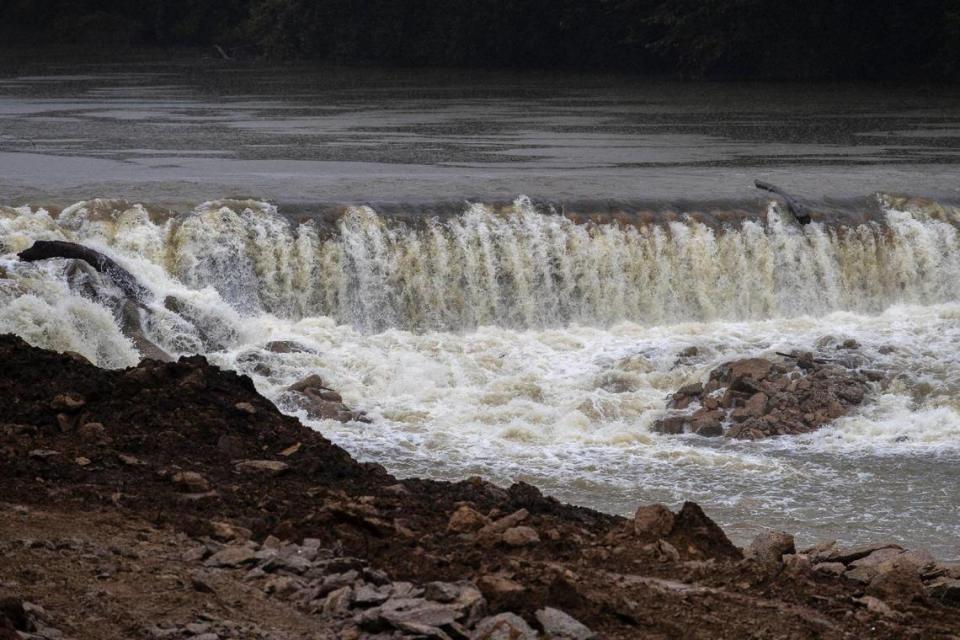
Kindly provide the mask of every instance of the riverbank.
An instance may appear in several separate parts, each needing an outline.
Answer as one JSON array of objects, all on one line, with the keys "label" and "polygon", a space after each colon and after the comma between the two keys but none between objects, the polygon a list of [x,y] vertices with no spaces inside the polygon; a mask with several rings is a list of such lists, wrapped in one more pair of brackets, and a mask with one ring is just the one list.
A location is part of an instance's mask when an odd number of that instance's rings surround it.
[{"label": "riverbank", "polygon": [[6,607],[9,626],[35,624],[46,637],[89,638],[214,638],[375,637],[498,638],[497,632],[559,637],[740,638],[949,637],[960,632],[960,611],[943,603],[957,601],[959,569],[889,545],[847,551],[825,545],[797,553],[789,536],[764,535],[743,554],[697,506],[688,502],[676,515],[661,508],[641,509],[634,521],[563,504],[522,483],[504,489],[478,479],[454,483],[394,478],[377,464],[362,464],[258,395],[248,378],[217,369],[198,356],[164,364],[148,361],[127,370],[101,370],[72,355],[32,348],[16,337],[0,338],[0,394],[3,518],[0,535],[5,561],[1,594],[30,602],[23,621],[13,600]]}]

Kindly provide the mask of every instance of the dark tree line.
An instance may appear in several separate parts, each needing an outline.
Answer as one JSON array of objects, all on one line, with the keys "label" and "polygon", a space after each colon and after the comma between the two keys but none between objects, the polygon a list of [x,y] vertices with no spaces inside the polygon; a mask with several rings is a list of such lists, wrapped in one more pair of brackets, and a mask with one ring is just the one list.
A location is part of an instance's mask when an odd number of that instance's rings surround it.
[{"label": "dark tree line", "polygon": [[607,69],[718,77],[783,78],[960,78],[960,0],[807,0],[798,3],[785,0],[122,0],[3,0],[0,4],[0,35],[7,44],[19,42],[92,45],[204,45],[245,46],[259,55],[282,59],[324,59],[338,62],[446,66]]}]

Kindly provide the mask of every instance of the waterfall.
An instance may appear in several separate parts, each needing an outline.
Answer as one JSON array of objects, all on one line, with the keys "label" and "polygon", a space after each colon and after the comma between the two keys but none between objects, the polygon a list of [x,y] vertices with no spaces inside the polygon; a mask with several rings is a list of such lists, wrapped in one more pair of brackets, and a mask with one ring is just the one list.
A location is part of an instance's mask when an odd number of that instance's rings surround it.
[{"label": "waterfall", "polygon": [[643,224],[579,224],[566,217],[539,212],[523,197],[509,207],[496,209],[480,204],[467,205],[461,215],[409,222],[383,217],[367,206],[347,207],[331,230],[315,221],[294,224],[273,206],[253,201],[206,202],[186,215],[152,216],[146,207],[109,201],[79,203],[54,216],[42,210],[7,209],[1,224],[6,246],[23,248],[36,238],[62,238],[99,246],[129,264],[145,263],[147,281],[159,271],[191,290],[211,288],[239,314],[269,313],[283,318],[328,317],[367,333],[389,329],[458,331],[488,325],[520,329],[571,325],[607,326],[624,320],[653,326],[687,321],[752,320],[841,311],[877,313],[895,304],[930,304],[960,300],[960,244],[956,212],[938,207],[936,216],[921,210],[886,209],[884,220],[851,226],[818,224],[798,228],[774,206],[735,226],[709,225],[692,219]]}]

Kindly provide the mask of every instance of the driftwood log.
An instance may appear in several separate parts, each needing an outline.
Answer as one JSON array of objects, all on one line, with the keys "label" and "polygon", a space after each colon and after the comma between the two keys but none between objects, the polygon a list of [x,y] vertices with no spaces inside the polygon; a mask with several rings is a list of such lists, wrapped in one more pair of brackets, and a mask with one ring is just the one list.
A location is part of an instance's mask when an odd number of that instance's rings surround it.
[{"label": "driftwood log", "polygon": [[756,179],[755,184],[757,188],[774,194],[780,197],[784,202],[788,211],[792,214],[799,224],[804,225],[811,223],[810,209],[798,201],[792,196],[774,185]]},{"label": "driftwood log", "polygon": [[120,328],[132,342],[142,357],[162,361],[170,361],[174,359],[157,345],[147,338],[141,322],[140,309],[146,309],[141,302],[151,297],[150,291],[140,284],[132,274],[106,255],[79,244],[63,241],[48,241],[38,240],[34,245],[18,254],[19,258],[26,262],[57,258],[77,260],[87,263],[100,274],[110,278],[125,295],[118,312]]},{"label": "driftwood log", "polygon": [[99,252],[79,244],[63,241],[52,241],[38,240],[29,248],[19,253],[17,257],[26,262],[32,262],[46,259],[59,258],[81,260],[92,266],[96,271],[109,277],[123,292],[127,297],[136,301],[148,300],[151,296],[149,290],[142,286],[132,274],[111,258]]}]

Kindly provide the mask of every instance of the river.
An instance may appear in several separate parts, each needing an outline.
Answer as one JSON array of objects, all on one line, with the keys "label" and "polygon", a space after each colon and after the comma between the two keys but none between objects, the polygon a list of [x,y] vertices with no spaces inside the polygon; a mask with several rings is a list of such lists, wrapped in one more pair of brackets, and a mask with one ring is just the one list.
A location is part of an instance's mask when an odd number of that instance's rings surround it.
[{"label": "river", "polygon": [[[172,354],[205,353],[213,362],[251,375],[261,392],[283,404],[282,389],[309,374],[318,372],[372,423],[311,423],[361,459],[378,461],[397,474],[459,479],[478,473],[505,484],[522,478],[567,501],[627,515],[641,502],[697,500],[741,543],[765,526],[796,532],[802,545],[830,537],[847,542],[893,539],[949,559],[960,556],[957,474],[960,447],[960,212],[957,208],[960,92],[913,87],[683,83],[608,76],[367,69],[228,66],[215,61],[52,63],[19,58],[0,70],[0,265],[0,331],[13,331],[37,346],[76,350],[105,367],[129,366],[139,357],[117,323],[109,292],[94,297],[60,261],[23,265],[13,255],[38,239],[63,238],[95,246],[117,259],[155,294],[143,312],[148,335]],[[670,392],[732,358],[805,348],[831,358],[851,338],[865,367],[885,373],[861,408],[813,434],[755,442],[651,433]],[[780,206],[751,187],[759,177],[807,198],[819,213],[813,224],[800,228]],[[263,349],[269,340],[294,340],[308,350],[280,355]]]}]

